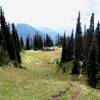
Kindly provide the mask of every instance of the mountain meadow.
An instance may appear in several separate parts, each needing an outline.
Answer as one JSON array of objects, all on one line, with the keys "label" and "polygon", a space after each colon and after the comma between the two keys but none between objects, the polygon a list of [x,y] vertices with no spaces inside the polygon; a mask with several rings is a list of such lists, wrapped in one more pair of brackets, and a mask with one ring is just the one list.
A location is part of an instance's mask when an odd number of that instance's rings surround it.
[{"label": "mountain meadow", "polygon": [[3,9],[0,6],[0,100],[100,100],[100,24],[98,20],[97,24],[95,29],[94,22],[95,18],[94,17],[94,13],[91,14],[90,19],[89,27],[84,26],[84,31],[81,30],[83,30],[81,26],[81,14],[79,10],[78,16],[76,22],[76,28],[75,33],[72,29],[70,36],[67,36],[65,31],[63,35],[59,34],[51,29],[47,28],[41,28],[37,29],[30,26],[26,24],[21,24],[15,25],[13,22],[12,24],[7,22],[6,19]]}]

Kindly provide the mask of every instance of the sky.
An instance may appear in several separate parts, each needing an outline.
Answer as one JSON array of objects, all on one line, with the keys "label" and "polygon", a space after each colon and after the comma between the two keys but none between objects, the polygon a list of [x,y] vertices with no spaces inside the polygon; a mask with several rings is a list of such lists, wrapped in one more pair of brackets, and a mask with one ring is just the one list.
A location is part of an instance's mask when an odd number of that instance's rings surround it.
[{"label": "sky", "polygon": [[95,22],[100,19],[100,0],[0,0],[0,6],[1,4],[4,10],[7,21],[13,23],[11,22],[20,23],[24,23],[32,25],[34,27],[46,27],[51,28],[57,30],[68,30],[75,29],[76,21],[79,10],[80,10],[81,14],[81,19],[82,27],[83,27],[85,23],[88,27],[89,25],[90,17],[92,12],[96,13],[95,14]]}]

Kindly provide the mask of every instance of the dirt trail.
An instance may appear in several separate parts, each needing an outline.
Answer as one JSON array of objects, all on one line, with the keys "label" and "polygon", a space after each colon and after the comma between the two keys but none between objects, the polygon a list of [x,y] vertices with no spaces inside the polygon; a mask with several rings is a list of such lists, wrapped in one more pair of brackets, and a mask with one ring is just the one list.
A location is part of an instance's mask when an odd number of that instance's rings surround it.
[{"label": "dirt trail", "polygon": [[70,100],[78,100],[79,97],[82,91],[82,88],[80,84],[81,83],[73,82],[74,87],[75,85],[76,90],[75,95],[71,97],[73,98]]},{"label": "dirt trail", "polygon": [[78,87],[76,92],[74,96],[72,96],[72,100],[78,100],[79,95],[80,97],[81,91],[82,89],[79,87]]},{"label": "dirt trail", "polygon": [[62,91],[60,91],[57,95],[53,95],[52,98],[52,100],[60,100],[61,97],[65,95],[64,94],[68,91],[66,90]]},{"label": "dirt trail", "polygon": [[[80,95],[82,91],[81,85],[80,87],[79,84],[75,82],[70,81],[72,82],[69,84],[71,84],[70,87],[74,86],[76,89],[75,95],[71,97],[71,100],[78,100],[78,98]],[[57,94],[52,96],[52,100],[61,100],[61,97],[65,96],[64,95],[68,90],[69,89],[71,88],[67,88],[63,91],[61,91]]]}]

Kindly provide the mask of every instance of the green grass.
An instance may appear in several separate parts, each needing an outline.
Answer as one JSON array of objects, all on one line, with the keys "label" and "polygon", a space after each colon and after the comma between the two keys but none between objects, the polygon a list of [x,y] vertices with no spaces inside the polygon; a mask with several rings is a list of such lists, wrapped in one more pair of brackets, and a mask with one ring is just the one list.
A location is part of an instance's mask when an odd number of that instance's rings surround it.
[{"label": "green grass", "polygon": [[74,81],[77,78],[77,81],[73,82],[72,80],[73,80],[72,76],[70,75],[71,71],[72,62],[70,62],[67,64],[66,65],[66,73],[63,74],[61,70],[57,70],[57,67],[55,63],[55,59],[60,59],[60,56],[61,52],[57,50],[58,51],[41,52],[23,51],[25,52],[21,53],[22,59],[22,66],[26,67],[24,68],[26,69],[22,69],[10,67],[8,66],[0,67],[0,100],[53,100],[52,97],[54,95],[59,94],[60,91],[62,91],[66,90],[66,92],[61,98],[60,96],[60,100],[71,100],[72,98],[72,96],[76,95],[77,89],[79,88],[81,93],[79,97],[77,98],[80,100],[100,100],[99,94],[100,96],[100,91],[98,90],[92,89],[83,82],[79,80],[84,80],[81,78],[74,77]]}]

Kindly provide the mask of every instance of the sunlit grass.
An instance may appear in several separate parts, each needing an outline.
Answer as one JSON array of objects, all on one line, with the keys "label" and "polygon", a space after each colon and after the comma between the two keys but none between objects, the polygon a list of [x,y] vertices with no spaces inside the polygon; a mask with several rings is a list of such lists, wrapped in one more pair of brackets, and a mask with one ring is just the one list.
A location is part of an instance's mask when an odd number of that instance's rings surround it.
[{"label": "sunlit grass", "polygon": [[[44,52],[40,52],[24,51],[25,52],[21,53],[22,59],[22,66],[26,68],[24,69],[15,68],[7,66],[3,67],[0,67],[0,100],[52,100],[52,96],[55,95],[59,94],[60,91],[62,91],[66,90],[66,92],[61,98],[60,96],[60,100],[71,100],[72,98],[76,93],[78,89],[79,89],[81,93],[80,94],[78,98],[80,100],[100,100],[99,94],[100,96],[100,91],[91,88],[82,82],[78,79],[74,82],[72,81],[71,70],[72,66],[72,62],[70,62],[67,64],[66,65],[66,73],[64,73],[63,75],[62,70],[58,70],[57,66],[54,59],[60,59],[60,57],[61,51],[57,50],[57,51]],[[76,80],[75,78],[74,80]]]}]

